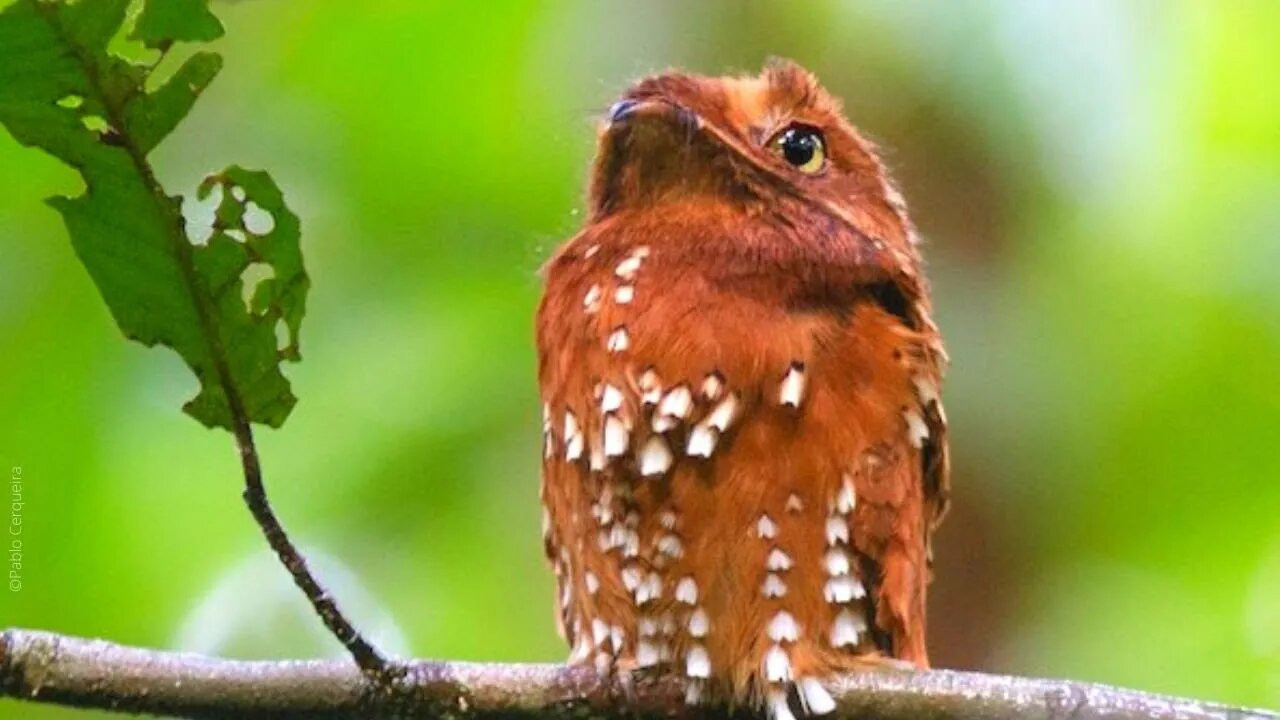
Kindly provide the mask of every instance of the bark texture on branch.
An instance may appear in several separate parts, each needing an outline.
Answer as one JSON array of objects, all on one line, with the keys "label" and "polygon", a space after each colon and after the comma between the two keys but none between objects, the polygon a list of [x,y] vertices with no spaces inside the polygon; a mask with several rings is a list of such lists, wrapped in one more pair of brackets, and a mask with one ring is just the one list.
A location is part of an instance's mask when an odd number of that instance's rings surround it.
[{"label": "bark texture on branch", "polygon": [[[695,716],[724,716],[724,711],[685,709],[678,688],[641,682],[618,688],[587,669],[550,665],[410,661],[391,686],[378,682],[347,661],[237,661],[136,648],[36,631],[12,629],[0,635],[0,695],[32,701],[120,711],[197,718],[236,719],[511,718],[599,718]],[[1150,694],[1093,684],[936,670],[927,672],[885,672],[850,674],[832,688],[840,707],[828,718],[870,720],[971,720],[1072,718],[1079,720],[1280,720],[1275,713]]]}]

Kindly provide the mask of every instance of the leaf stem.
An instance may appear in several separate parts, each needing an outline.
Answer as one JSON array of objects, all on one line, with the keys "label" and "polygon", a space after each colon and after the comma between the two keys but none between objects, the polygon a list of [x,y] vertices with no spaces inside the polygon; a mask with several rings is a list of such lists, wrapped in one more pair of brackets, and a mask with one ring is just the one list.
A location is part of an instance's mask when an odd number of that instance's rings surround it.
[{"label": "leaf stem", "polygon": [[339,640],[362,670],[381,679],[391,679],[395,674],[393,666],[359,631],[347,618],[330,595],[313,575],[304,556],[298,551],[276,516],[269,502],[262,479],[261,467],[251,427],[239,405],[238,397],[229,391],[228,396],[233,416],[234,433],[239,450],[245,479],[244,500],[267,541],[291,576],[295,584],[305,595],[316,613],[335,637]]}]

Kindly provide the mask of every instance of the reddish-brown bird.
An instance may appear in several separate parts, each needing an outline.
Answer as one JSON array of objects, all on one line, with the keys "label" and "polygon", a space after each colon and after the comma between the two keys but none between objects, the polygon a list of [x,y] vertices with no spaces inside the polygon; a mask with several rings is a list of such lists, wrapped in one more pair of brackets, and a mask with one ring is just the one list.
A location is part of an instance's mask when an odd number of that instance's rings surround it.
[{"label": "reddish-brown bird", "polygon": [[947,448],[939,387],[945,356],[930,307],[915,236],[902,200],[870,145],[842,116],[839,103],[795,63],[772,62],[756,77],[707,77],[674,72],[642,80],[611,108],[600,130],[587,225],[549,260],[537,325],[545,442],[542,491],[546,550],[559,582],[559,620],[575,661],[605,670],[646,668],[685,679],[689,701],[753,702],[786,720],[796,711],[823,714],[835,705],[823,682],[833,673],[894,658],[926,667],[925,601],[931,533],[947,505]]}]

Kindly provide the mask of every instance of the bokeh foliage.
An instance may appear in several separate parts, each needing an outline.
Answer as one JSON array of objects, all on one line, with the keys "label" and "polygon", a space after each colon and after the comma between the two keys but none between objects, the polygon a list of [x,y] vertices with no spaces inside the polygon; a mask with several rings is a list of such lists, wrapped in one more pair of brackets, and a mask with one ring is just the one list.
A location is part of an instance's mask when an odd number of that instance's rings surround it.
[{"label": "bokeh foliage", "polygon": [[[188,188],[229,159],[270,169],[302,220],[315,289],[309,299],[306,361],[287,372],[301,399],[286,429],[261,436],[267,481],[283,517],[303,543],[338,563],[339,591],[402,652],[469,659],[557,659],[565,654],[553,631],[551,577],[540,562],[537,501],[538,414],[530,330],[540,260],[576,227],[595,114],[633,77],[674,64],[710,71],[754,70],[769,53],[797,58],[845,98],[852,119],[883,145],[926,238],[938,309],[954,362],[946,394],[955,445],[957,508],[943,529],[931,616],[938,664],[1095,680],[1260,706],[1280,706],[1280,83],[1280,6],[1262,1],[1031,4],[1016,2],[522,2],[466,3],[261,0],[214,5],[228,32],[214,44],[226,66],[189,118],[153,155],[166,186]],[[238,466],[224,434],[205,431],[173,410],[195,383],[174,356],[123,343],[44,197],[79,192],[76,174],[0,135],[0,464],[25,468],[28,576],[22,592],[0,594],[0,622],[248,657],[331,652],[240,506]],[[0,717],[63,717],[62,712],[2,703]],[[192,218],[214,211],[191,203]]]}]

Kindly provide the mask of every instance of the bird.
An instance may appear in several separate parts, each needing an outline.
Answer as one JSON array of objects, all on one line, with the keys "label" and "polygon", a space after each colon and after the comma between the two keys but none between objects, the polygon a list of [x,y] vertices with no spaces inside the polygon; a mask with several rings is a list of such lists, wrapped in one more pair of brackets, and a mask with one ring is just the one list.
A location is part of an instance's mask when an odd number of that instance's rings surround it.
[{"label": "bird", "polygon": [[841,103],[798,63],[771,58],[757,75],[709,76],[673,70],[639,80],[601,116],[583,224],[542,266],[543,291],[535,322],[540,394],[543,406],[542,500],[544,549],[557,581],[557,626],[570,647],[569,662],[607,673],[639,672],[676,680],[689,704],[720,703],[757,708],[776,720],[824,714],[836,708],[830,682],[838,673],[892,666],[926,668],[926,588],[931,574],[933,533],[949,505],[948,452],[940,386],[948,360],[931,308],[916,230],[874,146],[845,119]]}]

